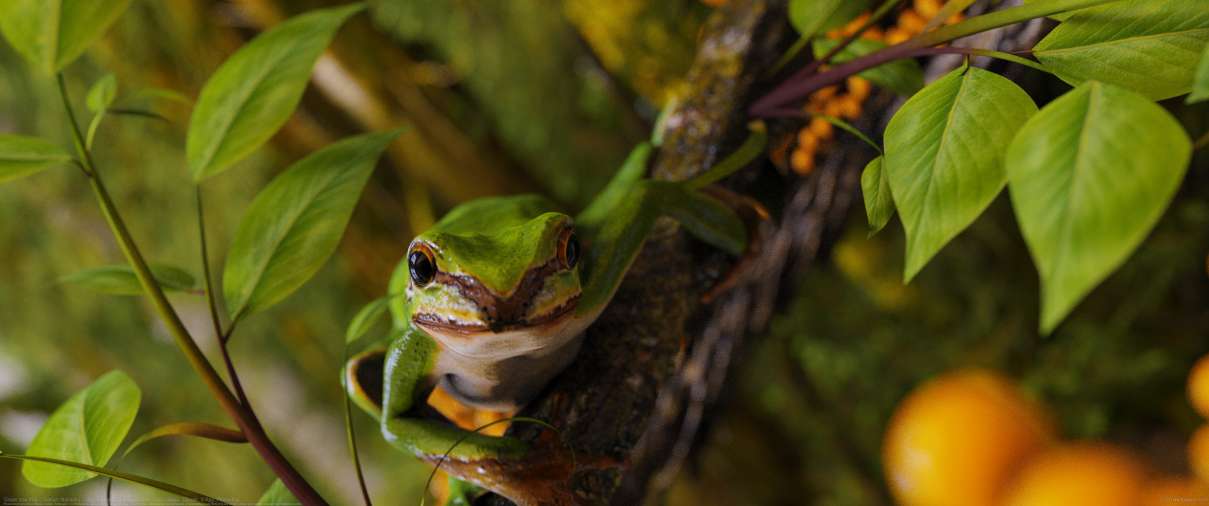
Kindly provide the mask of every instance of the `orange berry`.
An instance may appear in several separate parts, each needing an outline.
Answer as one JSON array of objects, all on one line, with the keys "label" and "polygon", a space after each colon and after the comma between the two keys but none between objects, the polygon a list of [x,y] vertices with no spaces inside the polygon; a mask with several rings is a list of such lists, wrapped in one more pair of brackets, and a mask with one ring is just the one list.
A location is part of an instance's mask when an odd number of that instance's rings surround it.
[{"label": "orange berry", "polygon": [[811,120],[808,127],[811,132],[818,138],[821,140],[825,140],[830,139],[833,135],[833,126],[824,119],[816,117]]},{"label": "orange berry", "polygon": [[1189,373],[1187,385],[1187,393],[1189,401],[1195,411],[1205,418],[1209,419],[1209,355],[1205,355],[1196,362]]},{"label": "orange berry", "polygon": [[907,10],[902,13],[899,18],[897,23],[898,27],[911,34],[916,34],[921,33],[928,21],[918,13],[912,10]]},{"label": "orange berry", "polygon": [[930,19],[937,15],[942,7],[940,0],[914,0],[914,9],[926,19]]},{"label": "orange berry", "polygon": [[931,380],[916,389],[899,404],[889,423],[883,442],[883,464],[888,484],[898,504],[905,506],[991,506],[1002,486],[1019,464],[1031,455],[1044,449],[1055,437],[1049,418],[1040,406],[1025,396],[1012,381],[995,372],[981,369],[968,369],[947,373]]},{"label": "orange berry", "polygon": [[859,98],[850,95],[839,102],[841,107],[840,114],[841,117],[851,120],[858,118],[862,112],[862,104]]},{"label": "orange berry", "polygon": [[841,31],[844,36],[848,36],[856,33],[870,18],[871,14],[866,12],[851,21],[842,28]]},{"label": "orange berry", "polygon": [[813,154],[800,149],[793,151],[791,158],[791,166],[795,172],[801,175],[807,175],[814,170],[814,159]]},{"label": "orange berry", "polygon": [[848,77],[846,84],[849,94],[859,100],[863,100],[869,96],[871,92],[871,84],[867,79],[857,76]]},{"label": "orange berry", "polygon": [[798,142],[798,149],[806,152],[812,154],[817,152],[819,145],[819,140],[808,128],[804,128],[799,133],[797,138]]},{"label": "orange berry", "polygon": [[[833,117],[841,117],[843,113],[844,107],[842,103],[846,97],[840,97],[833,100],[824,105],[822,114]],[[821,136],[820,137],[828,138],[831,136]]]},{"label": "orange berry", "polygon": [[1190,438],[1187,447],[1187,455],[1189,466],[1193,474],[1203,481],[1209,482],[1209,424],[1204,424],[1196,430]]},{"label": "orange berry", "polygon": [[884,38],[884,33],[882,29],[876,26],[872,26],[860,35],[864,39],[879,41]]},{"label": "orange berry", "polygon": [[954,24],[963,21],[965,18],[965,16],[959,12],[954,14],[948,18],[945,22],[947,24]]},{"label": "orange berry", "polygon": [[902,29],[897,27],[892,27],[886,32],[885,41],[888,45],[898,44],[907,40],[913,35]]},{"label": "orange berry", "polygon": [[1152,480],[1145,485],[1142,493],[1141,506],[1170,506],[1182,504],[1209,504],[1209,485],[1199,481],[1193,477],[1163,477]]},{"label": "orange berry", "polygon": [[838,87],[833,85],[822,88],[812,94],[810,99],[813,101],[826,101],[835,96],[838,92]]},{"label": "orange berry", "polygon": [[1140,502],[1143,485],[1146,481],[1146,469],[1131,453],[1109,444],[1089,442],[1063,444],[1043,452],[1028,461],[1005,490],[1003,506],[1060,506],[1083,505],[1110,506],[1135,506]]}]

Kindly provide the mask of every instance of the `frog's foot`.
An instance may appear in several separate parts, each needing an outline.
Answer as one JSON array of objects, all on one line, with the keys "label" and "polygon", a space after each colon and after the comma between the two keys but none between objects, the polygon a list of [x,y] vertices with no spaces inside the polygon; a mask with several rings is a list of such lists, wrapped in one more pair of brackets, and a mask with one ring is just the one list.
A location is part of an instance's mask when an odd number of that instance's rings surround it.
[{"label": "frog's foot", "polygon": [[751,197],[734,192],[721,186],[711,185],[700,190],[733,210],[745,224],[748,235],[745,248],[739,258],[723,276],[701,296],[701,301],[707,305],[719,296],[733,288],[746,275],[750,272],[756,260],[762,252],[761,247],[766,231],[766,226],[770,221],[770,215],[767,209],[759,202]]},{"label": "frog's foot", "polygon": [[574,483],[599,475],[620,473],[627,463],[623,460],[609,457],[575,454],[554,431],[545,429],[531,442],[532,450],[521,458],[446,459],[442,463],[437,455],[419,455],[423,459],[434,464],[440,463],[440,469],[449,474],[451,486],[455,478],[504,496],[518,504],[569,505],[582,503],[574,495]]}]

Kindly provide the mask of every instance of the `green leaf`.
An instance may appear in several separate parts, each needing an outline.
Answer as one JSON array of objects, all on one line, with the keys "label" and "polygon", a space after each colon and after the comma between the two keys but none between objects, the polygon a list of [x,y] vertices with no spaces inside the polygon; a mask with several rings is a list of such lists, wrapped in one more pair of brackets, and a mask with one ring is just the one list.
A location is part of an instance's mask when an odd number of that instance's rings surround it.
[{"label": "green leaf", "polygon": [[117,84],[116,77],[112,74],[108,74],[96,81],[87,93],[86,103],[89,110],[95,113],[101,113],[110,106],[115,101],[117,90]]},{"label": "green leaf", "polygon": [[1182,180],[1191,156],[1191,141],[1179,124],[1161,107],[1141,95],[1110,85],[1089,81],[1049,104],[1023,127],[1011,145],[1006,161],[1011,195],[1017,219],[1040,275],[1042,288],[1040,331],[1049,333],[1087,293],[1126,260],[1158,221]]},{"label": "green leaf", "polygon": [[852,135],[873,149],[881,153],[883,152],[882,148],[876,142],[853,125],[839,118],[821,114],[816,116],[826,121],[836,127]]},{"label": "green leaf", "polygon": [[960,68],[939,79],[908,100],[890,121],[885,133],[885,169],[894,201],[907,235],[904,281],[910,281],[942,247],[974,221],[1002,189],[1006,181],[1002,159],[1014,134],[1037,109],[1026,93],[1006,78],[978,68]]},{"label": "green leaf", "polygon": [[116,77],[112,74],[108,74],[96,82],[89,90],[86,103],[88,107],[94,114],[87,131],[85,146],[91,150],[96,132],[106,114],[107,110],[113,103],[116,97],[117,89]]},{"label": "green leaf", "polygon": [[1206,45],[1200,60],[1197,70],[1192,92],[1187,100],[1188,104],[1198,103],[1209,99],[1209,45]]},{"label": "green leaf", "polygon": [[303,284],[317,271],[336,248],[356,202],[383,149],[400,133],[396,131],[367,134],[343,140],[318,151],[298,162],[277,177],[257,195],[240,224],[231,246],[224,273],[224,292],[231,316],[237,318],[246,312],[260,311],[283,299]]},{"label": "green leaf", "polygon": [[[116,295],[138,296],[143,294],[143,289],[136,274],[130,266],[125,264],[119,264],[86,269],[61,278],[60,282],[79,285],[99,292]],[[190,273],[180,268],[163,265],[151,265],[150,269],[162,288],[166,291],[187,291],[196,289],[196,280]]]},{"label": "green leaf", "polygon": [[5,182],[27,176],[53,166],[70,162],[74,158],[57,145],[41,138],[6,134],[0,134],[0,184]]},{"label": "green leaf", "polygon": [[948,0],[942,7],[935,16],[929,19],[922,32],[928,32],[942,24],[954,15],[960,13],[973,4],[975,0]]},{"label": "green leaf", "polygon": [[[919,91],[924,85],[924,75],[922,69],[915,60],[907,59],[900,59],[873,68],[860,73],[859,75],[882,87],[904,95],[910,95]],[[882,49],[887,46],[882,42],[866,39],[857,39],[834,56],[832,61],[837,64],[847,62]],[[839,41],[824,38],[815,40],[812,45],[816,58],[821,58],[838,45]]]},{"label": "green leaf", "polygon": [[1209,42],[1209,9],[1202,0],[1127,0],[1078,11],[1056,28],[1034,48],[1034,55],[1062,79],[1074,85],[1090,80],[1095,80],[1129,89],[1157,101],[1191,92],[1196,63]]},{"label": "green leaf", "polygon": [[823,31],[842,26],[855,18],[861,13],[869,9],[870,4],[869,0],[791,0],[789,7],[789,14],[790,22],[803,38],[810,38]]},{"label": "green leaf", "polygon": [[54,74],[79,57],[128,7],[131,0],[0,0],[0,29],[15,49],[36,66],[48,74]]},{"label": "green leaf", "polygon": [[256,506],[299,505],[300,503],[289,491],[280,480],[275,480],[258,501]]},{"label": "green leaf", "polygon": [[301,98],[314,65],[343,22],[353,14],[363,9],[362,3],[317,10],[290,19],[256,37],[225,61],[203,87],[190,120],[186,144],[187,161],[194,181],[198,182],[223,171],[265,143],[290,117]]},{"label": "green leaf", "polygon": [[[1069,18],[1069,17],[1075,13],[1073,11],[1065,12],[1048,16],[1050,18],[1059,21],[1063,21]],[[1035,3],[1041,1],[1050,1],[1048,0],[1024,0],[1024,3]]]},{"label": "green leaf", "polygon": [[165,437],[187,436],[229,443],[246,443],[247,439],[240,431],[202,422],[179,422],[162,426],[142,435],[128,446],[123,455],[127,455],[140,446],[148,442]]},{"label": "green leaf", "polygon": [[[141,393],[136,384],[122,371],[111,371],[74,395],[54,412],[31,442],[27,452],[28,456],[58,459],[96,466],[104,466],[117,449],[129,430],[139,408]],[[72,485],[94,477],[96,473],[39,462],[25,462],[22,469],[24,475],[32,484],[45,488],[56,488]]]},{"label": "green leaf", "polygon": [[352,343],[368,332],[378,321],[385,313],[388,308],[390,300],[394,297],[387,296],[379,298],[365,305],[354,317],[351,321],[346,331],[346,344]]},{"label": "green leaf", "polygon": [[200,493],[145,477],[96,466],[58,459],[25,455],[13,455],[0,453],[0,459],[7,459],[41,463],[48,465],[61,466],[86,472],[90,472],[136,484],[139,484],[185,498],[193,500],[201,504],[211,506],[229,506],[228,504]]},{"label": "green leaf", "polygon": [[886,226],[895,212],[894,204],[886,174],[883,168],[884,157],[880,156],[870,162],[862,172],[861,183],[863,196],[870,229],[869,235],[873,236]]}]

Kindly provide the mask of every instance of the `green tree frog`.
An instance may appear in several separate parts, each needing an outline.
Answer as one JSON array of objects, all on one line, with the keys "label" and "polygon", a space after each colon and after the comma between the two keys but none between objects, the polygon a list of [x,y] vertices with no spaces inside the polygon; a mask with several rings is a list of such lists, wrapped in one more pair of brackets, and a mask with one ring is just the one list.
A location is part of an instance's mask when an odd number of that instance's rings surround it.
[{"label": "green tree frog", "polygon": [[693,181],[671,182],[643,178],[653,146],[644,143],[635,149],[605,189],[577,216],[560,213],[545,197],[530,195],[485,198],[460,205],[412,241],[390,281],[390,294],[402,294],[390,302],[394,330],[384,344],[353,357],[344,368],[348,393],[358,405],[380,421],[383,435],[392,445],[433,462],[452,448],[448,457],[464,462],[482,459],[505,460],[525,455],[527,444],[513,438],[488,436],[464,430],[446,421],[423,415],[428,395],[438,385],[469,406],[508,411],[523,406],[576,357],[584,330],[604,311],[659,216],[671,216],[695,237],[736,256],[746,248],[746,226],[730,206],[697,189]]}]

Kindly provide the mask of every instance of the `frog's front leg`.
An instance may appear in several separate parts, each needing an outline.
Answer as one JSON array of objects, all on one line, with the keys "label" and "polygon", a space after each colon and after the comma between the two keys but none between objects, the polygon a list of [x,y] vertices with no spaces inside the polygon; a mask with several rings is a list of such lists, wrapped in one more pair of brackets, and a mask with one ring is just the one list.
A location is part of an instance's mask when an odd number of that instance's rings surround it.
[{"label": "frog's front leg", "polygon": [[394,446],[413,453],[425,460],[436,462],[448,452],[449,458],[464,462],[487,459],[504,460],[522,457],[528,449],[526,444],[513,438],[488,436],[459,428],[445,420],[426,416],[424,409],[427,397],[435,386],[437,378],[434,369],[439,351],[435,341],[421,330],[409,327],[399,331],[391,338],[389,346],[373,349],[355,356],[346,366],[347,391],[357,404],[379,420],[385,439]]}]

